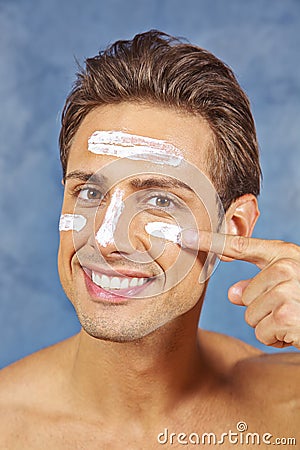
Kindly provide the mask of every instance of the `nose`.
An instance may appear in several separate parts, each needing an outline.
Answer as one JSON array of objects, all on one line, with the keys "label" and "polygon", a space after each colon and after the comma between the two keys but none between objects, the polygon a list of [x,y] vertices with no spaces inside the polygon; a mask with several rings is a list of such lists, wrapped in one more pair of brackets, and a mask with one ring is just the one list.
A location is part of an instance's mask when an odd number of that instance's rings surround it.
[{"label": "nose", "polygon": [[100,222],[100,227],[95,229],[95,236],[90,239],[94,238],[102,255],[107,258],[116,258],[120,257],[129,259],[134,262],[145,263],[152,262],[154,258],[148,253],[150,242],[145,232],[140,215],[136,214],[135,207],[135,203],[133,198],[124,199],[125,193],[121,188],[115,188],[105,212],[104,216],[95,222]]},{"label": "nose", "polygon": [[113,193],[109,204],[106,210],[104,218],[102,223],[95,236],[97,241],[101,247],[105,247],[109,244],[114,242],[114,234],[120,217],[123,211],[125,205],[123,199],[124,195],[124,191],[119,188],[117,188]]}]

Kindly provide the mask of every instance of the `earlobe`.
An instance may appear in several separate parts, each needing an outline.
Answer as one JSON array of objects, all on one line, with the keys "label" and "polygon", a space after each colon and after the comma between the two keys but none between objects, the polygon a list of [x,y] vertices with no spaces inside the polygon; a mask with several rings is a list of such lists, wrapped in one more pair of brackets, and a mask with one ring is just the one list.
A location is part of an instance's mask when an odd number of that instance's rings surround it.
[{"label": "earlobe", "polygon": [[[257,199],[254,195],[250,194],[245,194],[233,202],[226,213],[226,234],[234,235],[238,235],[247,237],[251,237],[254,227],[260,214]],[[222,257],[222,260],[227,261],[231,261],[231,258]]]}]

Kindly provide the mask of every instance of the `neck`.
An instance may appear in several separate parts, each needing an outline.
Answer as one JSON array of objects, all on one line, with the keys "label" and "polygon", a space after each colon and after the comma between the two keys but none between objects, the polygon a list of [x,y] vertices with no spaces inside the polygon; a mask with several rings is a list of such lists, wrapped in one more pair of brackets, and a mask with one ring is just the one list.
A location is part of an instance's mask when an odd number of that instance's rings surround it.
[{"label": "neck", "polygon": [[204,379],[204,375],[206,371],[204,358],[198,344],[198,315],[191,311],[138,341],[123,343],[105,341],[89,336],[83,329],[77,337],[75,357],[72,372],[72,385],[77,395],[78,399],[82,399],[84,406],[101,412],[106,418],[111,417],[115,420],[123,420],[134,415],[138,418],[142,415],[157,417],[172,410],[178,401],[183,402],[192,397],[195,390]]}]

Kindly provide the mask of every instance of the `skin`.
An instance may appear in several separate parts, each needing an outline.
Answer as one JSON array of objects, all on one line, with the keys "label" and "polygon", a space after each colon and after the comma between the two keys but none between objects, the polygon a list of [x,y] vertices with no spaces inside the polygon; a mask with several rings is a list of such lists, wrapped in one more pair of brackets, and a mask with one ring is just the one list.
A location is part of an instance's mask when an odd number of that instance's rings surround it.
[{"label": "skin", "polygon": [[[70,232],[62,232],[58,261],[62,285],[76,309],[84,327],[79,334],[17,362],[0,372],[1,402],[0,447],[10,449],[38,449],[161,448],[156,436],[168,427],[169,433],[201,433],[213,431],[219,435],[230,430],[236,431],[237,422],[246,421],[249,432],[270,433],[275,437],[293,437],[300,440],[298,428],[299,420],[300,361],[298,353],[267,355],[240,341],[223,335],[198,329],[198,322],[207,284],[197,281],[212,239],[208,218],[199,212],[196,218],[200,233],[191,229],[182,235],[185,246],[201,251],[190,271],[180,283],[160,294],[118,305],[91,302]],[[229,289],[229,299],[234,303],[246,306],[246,319],[256,330],[257,337],[264,342],[275,346],[293,343],[299,348],[299,312],[300,308],[299,269],[299,248],[292,244],[249,238],[259,214],[256,199],[251,195],[246,195],[233,202],[226,214],[226,242],[221,258],[226,261],[241,259],[257,264],[262,271],[251,280],[241,281]],[[119,130],[169,141],[184,152],[184,158],[205,173],[205,161],[212,136],[209,126],[198,117],[151,105],[122,104],[95,109],[82,123],[72,144],[67,171],[83,170],[96,172],[113,158],[107,156],[95,155],[87,151],[87,139],[96,130]],[[129,231],[132,235],[132,246],[116,250],[114,243],[102,248],[91,238],[82,238],[78,245],[84,257],[96,258],[100,251],[105,262],[109,262],[116,270],[137,270],[139,263],[124,261],[124,253],[134,255],[138,249],[150,254],[150,240],[144,229],[146,217],[143,213],[135,218]],[[168,243],[163,253],[146,266],[148,271],[164,273],[181,250],[177,244]],[[63,213],[72,212],[76,203],[73,193],[76,180],[70,179],[66,181]],[[134,192],[130,183],[121,179],[118,185],[128,197]],[[101,225],[107,206],[106,202],[95,218],[97,228]],[[195,197],[188,194],[185,200],[191,209],[195,209]],[[183,447],[173,435],[171,448]],[[213,251],[220,254],[217,238]],[[231,448],[227,441],[223,448]],[[261,445],[250,448],[265,448]]]}]

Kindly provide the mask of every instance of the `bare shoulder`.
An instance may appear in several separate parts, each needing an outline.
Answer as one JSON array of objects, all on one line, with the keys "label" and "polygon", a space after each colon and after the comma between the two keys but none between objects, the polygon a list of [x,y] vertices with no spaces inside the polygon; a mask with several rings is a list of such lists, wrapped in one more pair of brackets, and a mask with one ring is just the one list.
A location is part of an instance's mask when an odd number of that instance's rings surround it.
[{"label": "bare shoulder", "polygon": [[201,329],[199,329],[198,332],[199,344],[201,348],[202,352],[204,352],[212,365],[216,364],[217,366],[222,368],[222,371],[231,371],[234,366],[241,361],[261,356],[263,352],[236,338],[219,333]]},{"label": "bare shoulder", "polygon": [[265,353],[237,339],[216,333],[200,331],[199,340],[206,349],[211,365],[215,365],[216,369],[224,381],[223,385],[229,394],[226,403],[227,407],[224,413],[229,411],[229,405],[232,400],[234,406],[231,416],[247,418],[247,423],[256,424],[257,429],[261,428],[283,432],[281,436],[299,436],[300,398],[300,352],[282,352],[271,354]]},{"label": "bare shoulder", "polygon": [[280,353],[269,354],[263,353],[260,355],[244,359],[238,362],[234,369],[236,375],[239,376],[243,375],[246,383],[250,383],[253,379],[259,389],[260,386],[262,390],[266,389],[267,392],[276,392],[277,397],[287,398],[291,398],[298,401],[300,407],[300,352],[278,352]]},{"label": "bare shoulder", "polygon": [[280,393],[300,397],[300,352],[280,352],[272,354],[265,353],[249,345],[238,339],[221,334],[202,330],[199,330],[199,339],[209,355],[211,362],[223,367],[223,372],[227,373],[231,376],[239,380],[240,385],[245,385],[249,390],[253,385],[256,391],[265,389],[269,392],[275,391]]},{"label": "bare shoulder", "polygon": [[276,431],[282,430],[282,436],[291,436],[299,438],[300,396],[300,353],[296,352],[264,354],[253,357],[243,359],[236,364],[232,373],[233,385],[236,386],[236,392],[240,398],[243,398],[244,405],[250,410],[255,411],[259,411],[264,415],[264,420],[268,420],[274,424]]},{"label": "bare shoulder", "polygon": [[41,384],[45,387],[45,381],[58,380],[61,373],[68,364],[68,360],[71,356],[72,349],[77,336],[74,336],[70,338],[36,352],[0,370],[0,400],[7,399],[12,395],[12,397],[17,397],[16,393],[27,395],[32,389],[36,389]]},{"label": "bare shoulder", "polygon": [[65,375],[76,336],[32,354],[8,366],[0,371],[0,413],[1,417],[0,428],[0,446],[2,449],[4,444],[3,440],[8,439],[13,435],[15,440],[18,434],[24,435],[24,428],[27,427],[29,417],[34,423],[34,418],[38,410],[39,414],[46,406],[52,405],[55,409],[55,401],[63,391],[65,380]]}]

